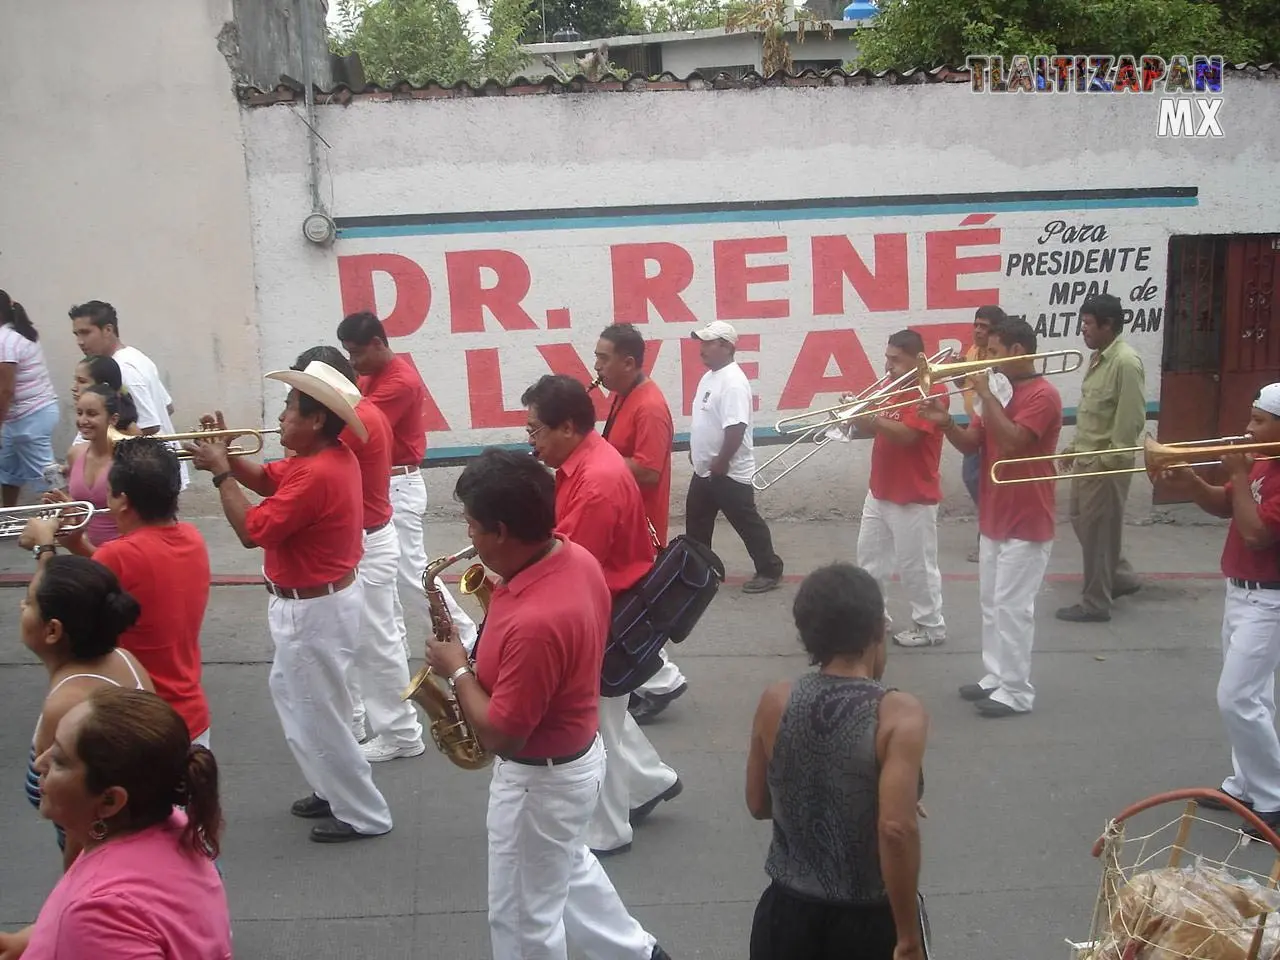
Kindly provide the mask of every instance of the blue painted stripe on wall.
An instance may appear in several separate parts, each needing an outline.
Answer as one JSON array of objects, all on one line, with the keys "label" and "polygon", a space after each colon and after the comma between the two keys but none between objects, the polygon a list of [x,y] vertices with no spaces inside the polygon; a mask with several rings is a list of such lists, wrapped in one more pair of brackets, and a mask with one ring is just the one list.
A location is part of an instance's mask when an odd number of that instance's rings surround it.
[{"label": "blue painted stripe on wall", "polygon": [[1198,205],[1198,197],[1169,197],[1099,198],[1082,197],[1078,199],[981,202],[977,201],[914,205],[891,204],[880,206],[801,208],[790,210],[729,210],[616,215],[592,217],[475,221],[456,223],[431,223],[340,227],[337,232],[340,239],[429,236],[628,227],[795,221],[926,215],[1132,208],[1193,207]]}]

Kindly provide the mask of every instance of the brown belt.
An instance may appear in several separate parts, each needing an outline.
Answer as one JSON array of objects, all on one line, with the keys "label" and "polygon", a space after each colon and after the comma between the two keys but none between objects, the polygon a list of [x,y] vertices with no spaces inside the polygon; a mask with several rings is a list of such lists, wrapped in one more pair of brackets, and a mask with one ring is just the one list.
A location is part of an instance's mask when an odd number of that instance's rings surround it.
[{"label": "brown belt", "polygon": [[356,571],[352,570],[337,581],[321,586],[298,588],[282,588],[268,581],[263,582],[268,593],[280,598],[298,600],[314,599],[338,592],[350,586],[356,580]]},{"label": "brown belt", "polygon": [[371,535],[380,531],[388,526],[393,521],[389,519],[380,524],[363,530],[366,535]]},{"label": "brown belt", "polygon": [[419,465],[398,465],[391,468],[391,476],[403,476],[419,472]]}]

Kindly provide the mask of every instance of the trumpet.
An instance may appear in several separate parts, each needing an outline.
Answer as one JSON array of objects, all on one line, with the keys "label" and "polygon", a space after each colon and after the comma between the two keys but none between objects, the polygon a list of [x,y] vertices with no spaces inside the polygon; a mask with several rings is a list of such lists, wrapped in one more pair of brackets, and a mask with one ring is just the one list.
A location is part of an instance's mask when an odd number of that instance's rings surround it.
[{"label": "trumpet", "polygon": [[602,375],[598,375],[586,388],[586,392],[589,394],[600,387],[603,379]]},{"label": "trumpet", "polygon": [[[832,406],[787,417],[776,422],[775,430],[786,437],[816,417],[816,422],[807,425],[795,440],[757,468],[752,478],[752,486],[762,492],[805,462],[839,434],[833,431],[849,431],[852,420],[870,411],[872,407],[879,410],[881,401],[907,391],[908,386],[918,375],[918,370],[914,369],[896,378],[889,372],[851,399]],[[798,447],[811,441],[813,448],[792,463],[787,461],[788,455]],[[936,363],[950,356],[952,352],[949,347],[926,359],[926,363]],[[776,462],[781,467],[780,471],[770,477],[769,470]]]},{"label": "trumpet", "polygon": [[[263,448],[265,436],[279,434],[280,428],[257,428],[232,429],[200,429],[186,433],[158,434],[151,435],[153,439],[175,444],[204,440],[216,440],[231,441],[241,437],[252,437],[256,442],[256,446],[249,447],[232,444],[228,446],[228,456],[234,457],[258,454]],[[178,461],[191,461],[193,454],[185,449],[180,449],[176,451]],[[119,434],[112,441],[136,439],[135,437]]]},{"label": "trumpet", "polygon": [[93,503],[86,501],[70,501],[57,503],[44,503],[0,509],[0,539],[10,539],[20,536],[28,521],[35,519],[60,519],[59,534],[83,530],[94,516],[110,512],[104,508],[95,508]]},{"label": "trumpet", "polygon": [[[1274,455],[1257,456],[1258,460],[1280,459],[1280,442],[1255,442],[1248,435],[1201,440],[1161,443],[1148,435],[1141,446],[1006,459],[993,462],[990,472],[991,482],[1000,485],[1037,482],[1053,482],[1064,479],[1125,475],[1146,472],[1153,483],[1164,470],[1176,467],[1192,468],[1217,465],[1223,453],[1249,453],[1272,451]],[[997,475],[1002,468],[1013,465],[1047,462],[1061,463],[1110,455],[1143,453],[1143,465],[1139,466],[1081,472],[1065,472],[1042,476],[1003,478]]]}]

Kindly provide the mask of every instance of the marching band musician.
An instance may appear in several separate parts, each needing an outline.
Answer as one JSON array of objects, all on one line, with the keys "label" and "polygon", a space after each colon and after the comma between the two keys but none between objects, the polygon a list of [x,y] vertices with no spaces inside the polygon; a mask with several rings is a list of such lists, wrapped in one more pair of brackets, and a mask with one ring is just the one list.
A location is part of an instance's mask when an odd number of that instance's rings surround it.
[{"label": "marching band musician", "polygon": [[369,436],[363,441],[347,426],[338,438],[355,453],[361,472],[363,488],[363,553],[358,567],[364,605],[363,627],[349,683],[354,706],[353,731],[372,730],[372,737],[360,747],[369,762],[381,762],[424,754],[423,729],[413,703],[400,698],[410,678],[405,639],[397,631],[395,612],[400,542],[393,526],[389,491],[392,439],[390,426],[380,409],[357,391],[355,373],[341,351],[331,346],[316,346],[299,355],[292,369],[302,371],[317,361],[316,374],[325,378],[327,368],[341,374],[330,383],[355,409]]},{"label": "marching band musician", "polygon": [[[639,486],[644,507],[660,546],[667,543],[674,427],[670,409],[660,388],[643,370],[645,345],[641,333],[631,324],[614,324],[602,331],[595,349],[595,370],[603,387],[611,393],[610,410],[601,436],[619,451]],[[650,722],[688,689],[686,678],[662,650],[662,667],[651,679],[631,694],[629,710],[639,724]]]},{"label": "marching band musician", "polygon": [[[528,412],[527,434],[536,457],[555,471],[555,531],[584,548],[599,561],[610,593],[615,599],[649,572],[655,557],[638,485],[620,454],[594,431],[595,410],[583,384],[566,375],[545,375],[520,397]],[[632,842],[632,825],[650,813],[661,802],[675,798],[683,789],[677,773],[663,762],[627,710],[628,697],[601,697],[599,704],[600,731],[607,758],[603,787],[587,834],[590,847],[598,856],[627,852]]]},{"label": "marching band musician", "polygon": [[[986,359],[988,338],[991,326],[1004,320],[1007,314],[997,305],[984,305],[977,308],[973,323],[973,341],[962,357],[967,362]],[[976,452],[964,456],[962,466],[962,479],[975,507],[979,505],[979,480],[981,468],[981,454]],[[971,383],[965,383],[966,388],[962,394],[966,417],[970,421],[977,415],[976,400]],[[976,546],[967,556],[968,562],[977,563],[979,559],[979,552]]]},{"label": "marching band musician", "polygon": [[[426,387],[412,363],[392,351],[382,322],[370,312],[348,315],[338,326],[337,335],[359,377],[358,384],[361,393],[384,412],[393,432],[393,462],[390,489],[394,525],[400,542],[399,587],[394,604],[397,633],[407,638],[402,605],[410,598],[420,598],[425,612],[426,598],[421,577],[428,563],[424,540],[424,514],[428,504],[426,485],[419,469],[425,455],[426,435],[425,415]],[[465,646],[471,650],[478,634],[476,624],[442,583],[437,583]]]},{"label": "marching band musician", "polygon": [[597,706],[604,647],[611,620],[611,592],[599,562],[585,549],[555,530],[557,513],[555,481],[532,457],[491,447],[469,463],[457,481],[454,495],[462,503],[470,541],[482,563],[502,579],[491,595],[484,636],[473,670],[461,643],[428,640],[427,663],[450,683],[471,729],[487,751],[495,754],[488,804],[488,914],[494,960],[567,960],[567,940],[591,960],[670,960],[669,956],[629,913],[587,842],[588,827],[605,775],[605,750],[598,732],[602,713]]},{"label": "marching band musician", "polygon": [[[281,445],[294,455],[265,465],[229,456],[225,442],[205,440],[186,444],[197,469],[211,473],[227,520],[246,548],[263,548],[265,585],[269,595],[268,624],[276,650],[268,683],[288,746],[314,793],[294,803],[291,812],[298,817],[321,820],[309,834],[315,842],[337,843],[386,834],[392,829],[392,816],[350,727],[352,706],[345,678],[350,674],[363,620],[362,592],[357,572],[362,550],[362,481],[356,456],[338,439],[345,425],[364,441],[369,435],[354,407],[331,384],[339,374],[311,363],[305,371],[277,371],[265,375],[291,387],[279,419]],[[251,507],[241,485],[266,499]]]},{"label": "marching band musician", "polygon": [[[921,416],[943,426],[944,435],[960,453],[981,452],[979,524],[980,534],[980,594],[983,622],[983,663],[986,673],[979,682],[961,686],[960,697],[975,704],[981,717],[996,718],[1030,713],[1035,693],[1030,680],[1035,598],[1047,568],[1055,531],[1054,488],[1050,481],[997,486],[990,478],[991,465],[997,460],[1026,456],[1048,456],[1054,454],[1061,428],[1062,404],[1059,392],[1029,358],[999,365],[1012,386],[1012,398],[1003,406],[993,394],[989,376],[983,372],[971,378],[982,412],[963,428],[933,400],[921,406]],[[1008,319],[991,327],[987,358],[997,360],[1035,354],[1038,340],[1032,327],[1023,320]],[[1009,478],[1056,476],[1052,459],[1010,467]]]},{"label": "marching band musician", "polygon": [[[862,436],[873,436],[869,489],[863,505],[857,547],[857,565],[875,577],[886,597],[889,579],[896,566],[911,605],[912,626],[893,635],[893,641],[903,647],[928,647],[944,643],[946,631],[942,610],[942,580],[937,561],[937,506],[941,498],[939,471],[943,438],[937,424],[925,418],[913,407],[901,407],[881,413],[872,412],[852,422]],[[886,348],[886,369],[895,380],[911,372],[925,349],[920,333],[908,329],[892,334]],[[932,393],[945,408],[949,401],[945,384],[935,384]],[[897,393],[889,398],[891,402],[901,399]]]},{"label": "marching band musician", "polygon": [[[1186,465],[1161,472],[1163,477],[1190,495],[1196,504],[1211,515],[1230,520],[1221,560],[1222,574],[1227,579],[1222,631],[1223,663],[1217,688],[1217,700],[1231,750],[1233,774],[1225,779],[1219,790],[1251,808],[1271,829],[1280,829],[1280,745],[1275,726],[1274,676],[1280,665],[1280,502],[1280,460],[1255,461],[1253,455],[1241,452],[1221,456],[1229,478],[1225,486],[1212,486]],[[1264,386],[1253,403],[1247,432],[1252,443],[1280,443],[1280,382]],[[1208,799],[1198,801],[1204,806],[1224,810],[1223,803]],[[1259,838],[1255,827],[1245,826],[1245,833]]]}]

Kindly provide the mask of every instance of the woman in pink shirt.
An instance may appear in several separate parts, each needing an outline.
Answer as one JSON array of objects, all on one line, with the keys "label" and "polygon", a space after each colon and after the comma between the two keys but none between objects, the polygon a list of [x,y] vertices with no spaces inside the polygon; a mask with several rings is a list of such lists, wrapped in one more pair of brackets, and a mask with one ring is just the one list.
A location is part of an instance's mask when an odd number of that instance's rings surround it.
[{"label": "woman in pink shirt", "polygon": [[60,720],[52,746],[39,757],[42,815],[60,825],[84,850],[51,892],[34,924],[14,934],[0,934],[0,956],[8,960],[53,960],[59,958],[226,960],[232,956],[229,914],[225,893],[215,865],[222,826],[216,761],[205,747],[191,745],[184,720],[154,693],[103,686]]}]

